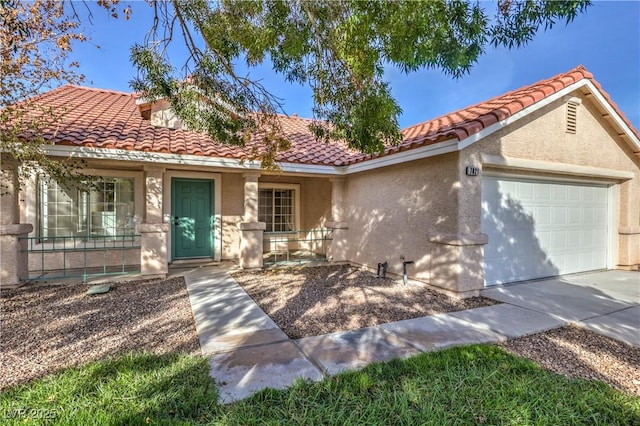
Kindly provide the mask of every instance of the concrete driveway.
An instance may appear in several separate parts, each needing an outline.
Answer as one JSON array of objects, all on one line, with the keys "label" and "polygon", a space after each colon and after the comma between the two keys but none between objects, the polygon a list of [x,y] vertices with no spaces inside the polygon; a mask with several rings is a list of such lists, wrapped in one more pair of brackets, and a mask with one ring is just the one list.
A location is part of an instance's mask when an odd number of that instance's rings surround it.
[{"label": "concrete driveway", "polygon": [[612,270],[563,276],[549,279],[520,283],[488,288],[481,292],[482,296],[541,313],[545,313],[565,322],[570,322],[615,339],[640,347],[640,272]]}]

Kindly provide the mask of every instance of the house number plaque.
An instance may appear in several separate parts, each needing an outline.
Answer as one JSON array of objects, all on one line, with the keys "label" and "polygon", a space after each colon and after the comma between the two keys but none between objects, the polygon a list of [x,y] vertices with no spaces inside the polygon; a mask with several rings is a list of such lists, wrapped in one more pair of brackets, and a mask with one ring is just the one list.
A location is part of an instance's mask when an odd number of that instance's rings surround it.
[{"label": "house number plaque", "polygon": [[467,166],[466,169],[466,175],[471,176],[478,176],[480,171],[479,167],[469,166]]}]

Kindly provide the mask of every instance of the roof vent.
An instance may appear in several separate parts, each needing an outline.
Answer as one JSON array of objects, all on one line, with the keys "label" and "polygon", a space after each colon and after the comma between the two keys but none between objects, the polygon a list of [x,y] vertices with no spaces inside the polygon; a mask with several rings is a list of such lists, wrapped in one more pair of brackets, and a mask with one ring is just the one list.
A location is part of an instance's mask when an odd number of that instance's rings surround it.
[{"label": "roof vent", "polygon": [[566,132],[572,134],[576,134],[577,126],[577,107],[581,104],[582,100],[576,97],[572,97],[567,100],[566,119]]}]

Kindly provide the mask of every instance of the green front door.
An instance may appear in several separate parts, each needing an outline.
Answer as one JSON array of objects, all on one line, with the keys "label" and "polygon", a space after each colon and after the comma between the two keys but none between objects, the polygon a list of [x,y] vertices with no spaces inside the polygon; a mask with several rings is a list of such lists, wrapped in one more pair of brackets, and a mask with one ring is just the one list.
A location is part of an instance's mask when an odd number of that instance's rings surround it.
[{"label": "green front door", "polygon": [[172,259],[206,257],[211,257],[213,253],[213,231],[212,202],[213,186],[211,180],[180,179],[174,178],[172,182]]}]

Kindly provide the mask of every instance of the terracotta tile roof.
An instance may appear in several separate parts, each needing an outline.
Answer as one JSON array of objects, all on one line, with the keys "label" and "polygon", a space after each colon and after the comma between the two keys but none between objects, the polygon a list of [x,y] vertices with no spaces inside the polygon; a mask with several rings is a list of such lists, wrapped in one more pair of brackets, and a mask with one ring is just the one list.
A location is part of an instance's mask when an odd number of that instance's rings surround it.
[{"label": "terracotta tile roof", "polygon": [[[574,69],[528,86],[523,87],[493,98],[425,122],[408,127],[402,130],[403,140],[399,145],[385,149],[386,155],[451,139],[463,140],[498,122],[503,120],[565,88],[583,79],[589,79],[612,106],[636,136],[640,138],[640,134],[594,78],[592,74],[583,66],[579,66]],[[380,156],[360,154],[348,162],[349,164]]]},{"label": "terracotta tile roof", "polygon": [[[260,148],[258,134],[244,147],[231,146],[215,143],[205,135],[192,131],[155,127],[149,121],[142,118],[137,106],[135,95],[120,92],[67,85],[38,96],[35,100],[40,104],[64,110],[63,121],[46,135],[51,142],[58,144],[164,153],[183,154],[239,159],[248,159],[254,146]],[[590,79],[637,136],[638,132],[630,123],[584,67],[580,66],[571,71],[457,111],[407,128],[402,130],[403,140],[399,145],[386,148],[384,156],[454,138],[461,141],[491,125],[510,116],[564,88],[584,78]],[[290,149],[277,155],[277,162],[340,166],[364,161],[381,155],[366,155],[349,149],[346,144],[339,142],[328,144],[316,140],[308,129],[311,120],[302,118],[281,116],[282,126],[291,143]]]},{"label": "terracotta tile roof", "polygon": [[[62,109],[62,122],[56,128],[47,132],[47,139],[58,145],[72,145],[88,147],[109,148],[161,153],[184,154],[240,159],[246,159],[250,157],[253,147],[261,148],[257,135],[244,147],[233,146],[215,143],[205,134],[186,130],[154,127],[149,120],[143,120],[136,104],[136,97],[132,94],[70,85],[66,85],[38,96],[35,100],[39,105]],[[307,128],[311,121],[303,118],[281,116],[284,131],[291,142],[291,148],[285,152],[279,153],[277,160],[282,162],[338,165],[342,159],[355,155],[354,151],[349,150],[345,144],[327,144],[317,141]]]}]

